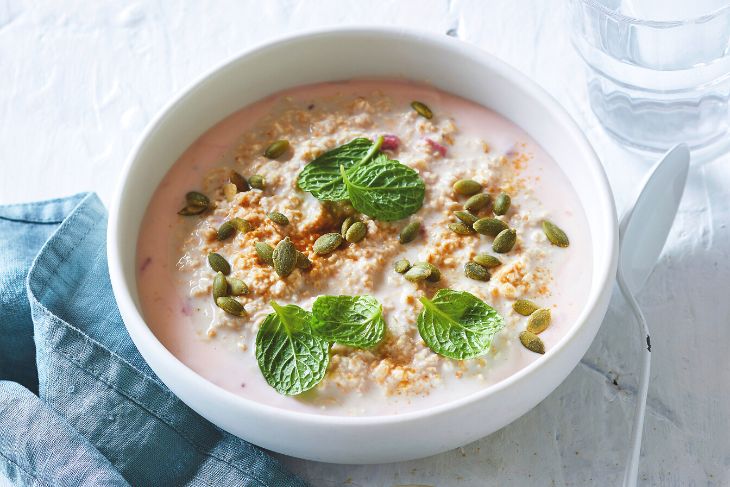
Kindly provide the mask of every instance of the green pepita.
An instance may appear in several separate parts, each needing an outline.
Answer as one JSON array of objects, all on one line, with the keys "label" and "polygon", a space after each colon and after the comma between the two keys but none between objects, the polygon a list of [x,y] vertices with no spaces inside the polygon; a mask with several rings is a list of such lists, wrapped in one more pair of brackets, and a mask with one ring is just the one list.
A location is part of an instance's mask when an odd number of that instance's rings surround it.
[{"label": "green pepita", "polygon": [[249,183],[242,175],[235,171],[231,170],[230,177],[229,175],[229,180],[231,184],[235,185],[238,192],[246,192],[250,190],[250,186]]},{"label": "green pepita", "polygon": [[281,139],[283,140],[278,140],[270,144],[264,152],[264,156],[269,159],[276,159],[282,155],[288,150],[290,145],[288,141]]},{"label": "green pepita", "polygon": [[519,299],[514,302],[512,306],[513,310],[519,314],[525,316],[529,316],[540,308],[537,304],[529,300],[523,299]]},{"label": "green pepita", "polygon": [[299,269],[303,270],[307,270],[311,269],[313,265],[311,261],[308,256],[301,252],[297,251],[297,255],[296,266]]},{"label": "green pepita", "polygon": [[490,254],[482,253],[475,256],[472,260],[478,264],[488,269],[495,267],[500,266],[502,263],[498,258]]},{"label": "green pepita", "polygon": [[364,239],[367,234],[367,226],[362,221],[357,221],[352,224],[347,231],[345,236],[345,240],[350,243],[357,243]]},{"label": "green pepita", "polygon": [[201,193],[196,191],[191,191],[186,194],[186,202],[188,206],[201,207],[207,208],[210,204],[208,197]]},{"label": "green pepita", "polygon": [[507,193],[501,192],[496,198],[493,207],[494,214],[499,215],[505,215],[509,210],[511,203],[511,197]]},{"label": "green pepita", "polygon": [[351,225],[357,221],[359,221],[356,217],[352,216],[348,216],[343,222],[341,226],[341,234],[343,238],[345,238],[347,231],[350,227]]},{"label": "green pepita", "polygon": [[297,251],[295,247],[288,237],[280,241],[275,248],[272,255],[273,266],[276,273],[281,277],[286,277],[291,274],[296,267],[297,261]]},{"label": "green pepita", "polygon": [[530,315],[530,317],[527,321],[527,331],[536,335],[538,335],[546,330],[549,325],[550,327],[550,309],[546,308],[541,308],[536,311]]},{"label": "green pepita", "polygon": [[247,295],[249,292],[248,286],[245,283],[245,282],[239,279],[231,277],[227,278],[228,287],[231,296],[236,296]]},{"label": "green pepita", "polygon": [[225,240],[233,236],[236,231],[236,227],[229,221],[226,221],[218,228],[217,233],[217,240],[221,241]]},{"label": "green pepita", "polygon": [[269,265],[273,265],[273,253],[274,249],[269,245],[263,242],[256,242],[254,245],[256,253],[261,261]]},{"label": "green pepita", "polygon": [[413,267],[423,267],[429,269],[430,273],[426,279],[429,282],[436,282],[440,281],[441,277],[441,273],[439,269],[434,265],[428,262],[418,262],[420,263],[415,263]]},{"label": "green pepita", "polygon": [[273,211],[269,213],[268,213],[267,217],[273,222],[278,225],[282,226],[286,226],[290,223],[288,218],[283,214],[279,212]]},{"label": "green pepita", "polygon": [[208,254],[208,261],[210,266],[214,271],[224,273],[222,274],[227,275],[230,273],[231,269],[230,265],[226,259],[218,253],[213,252]]},{"label": "green pepita", "polygon": [[454,211],[454,215],[466,225],[471,227],[479,218],[471,213],[467,211]]},{"label": "green pepita", "polygon": [[569,241],[568,237],[563,230],[558,227],[558,226],[547,220],[542,221],[542,227],[545,234],[549,241],[554,245],[565,248],[569,246]]},{"label": "green pepita", "polygon": [[212,289],[212,293],[215,301],[220,297],[227,296],[228,294],[228,283],[225,276],[222,272],[217,272],[217,273],[213,281]]},{"label": "green pepita", "polygon": [[453,185],[453,191],[460,195],[466,196],[470,196],[474,195],[482,190],[481,184],[476,181],[469,179],[462,179],[457,181]]},{"label": "green pepita", "polygon": [[398,274],[403,274],[408,271],[411,267],[410,263],[407,259],[403,258],[395,262],[394,267],[395,272],[400,273]]},{"label": "green pepita", "polygon": [[448,224],[448,228],[454,232],[460,235],[469,235],[475,233],[472,227],[467,225],[460,221],[458,222],[453,222]]},{"label": "green pepita", "polygon": [[431,271],[430,267],[426,266],[421,266],[413,265],[404,275],[405,279],[412,282],[417,282],[425,280],[431,275]]},{"label": "green pepita", "polygon": [[513,229],[507,229],[500,232],[495,238],[492,247],[494,252],[501,253],[506,253],[510,251],[514,246],[516,242],[516,231]]},{"label": "green pepita", "polygon": [[178,211],[178,214],[184,216],[191,216],[200,214],[206,211],[207,207],[201,206],[190,206],[188,205]]},{"label": "green pepita", "polygon": [[356,211],[349,200],[343,200],[339,201],[326,201],[321,203],[327,211],[334,219],[339,220],[345,218],[349,216],[353,216],[357,214],[357,209]]},{"label": "green pepita", "polygon": [[228,221],[232,225],[233,225],[236,230],[241,233],[246,233],[252,230],[253,226],[249,221],[241,218],[236,217]]},{"label": "green pepita", "polygon": [[491,196],[486,193],[479,193],[473,195],[467,199],[463,206],[465,210],[470,211],[468,212],[476,213],[483,209],[488,207],[491,202]]},{"label": "green pepita", "polygon": [[464,272],[465,276],[471,279],[481,281],[488,281],[491,277],[488,269],[475,262],[467,262],[464,267]]},{"label": "green pepita", "polygon": [[404,227],[401,231],[399,235],[399,242],[402,244],[406,244],[412,242],[417,236],[419,232],[421,225],[421,220],[413,220]]},{"label": "green pepita", "polygon": [[519,338],[524,347],[533,352],[540,354],[545,354],[545,346],[540,337],[533,333],[528,331],[524,331],[520,333]]},{"label": "green pepita", "polygon": [[481,218],[474,223],[473,227],[476,232],[485,235],[495,237],[501,232],[509,228],[507,224],[503,221],[499,219],[495,218]]},{"label": "green pepita", "polygon": [[265,186],[265,178],[261,175],[256,174],[250,177],[248,181],[251,187],[256,189],[263,190]]},{"label": "green pepita", "polygon": [[191,191],[186,194],[186,206],[179,211],[178,214],[184,216],[188,216],[197,215],[205,211],[210,206],[210,202],[207,196],[199,192]]},{"label": "green pepita", "polygon": [[218,297],[215,302],[217,306],[227,313],[236,316],[245,316],[246,312],[243,305],[236,300],[230,297]]},{"label": "green pepita", "polygon": [[429,107],[423,103],[419,101],[413,101],[410,106],[420,115],[427,119],[431,119],[433,117],[433,113]]},{"label": "green pepita", "polygon": [[313,251],[318,255],[325,255],[329,254],[333,252],[342,244],[343,240],[342,236],[338,233],[328,233],[319,237],[315,242],[313,246]]}]

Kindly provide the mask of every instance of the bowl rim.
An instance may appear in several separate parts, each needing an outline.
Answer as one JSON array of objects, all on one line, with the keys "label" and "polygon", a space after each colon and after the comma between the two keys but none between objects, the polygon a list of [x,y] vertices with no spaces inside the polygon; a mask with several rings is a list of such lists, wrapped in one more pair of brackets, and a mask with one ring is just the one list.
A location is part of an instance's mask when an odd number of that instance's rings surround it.
[{"label": "bowl rim", "polygon": [[[243,410],[256,411],[271,418],[312,424],[352,426],[370,426],[415,421],[449,412],[472,404],[528,379],[538,369],[556,360],[566,346],[584,329],[591,314],[614,279],[618,255],[618,226],[614,201],[608,180],[600,161],[585,135],[566,110],[546,91],[520,71],[477,46],[448,36],[410,28],[386,26],[348,26],[312,29],[265,40],[230,57],[204,73],[177,93],[148,123],[125,161],[110,205],[107,235],[107,253],[110,278],[121,315],[130,336],[146,362],[145,352],[158,354],[158,359],[168,367],[176,367],[184,377],[184,381],[212,400]],[[589,158],[592,175],[597,184],[595,197],[606,220],[608,238],[604,244],[610,246],[605,265],[593,270],[596,280],[581,313],[571,328],[550,351],[511,375],[479,391],[457,399],[421,409],[399,413],[367,416],[333,415],[296,411],[263,403],[237,395],[209,381],[183,363],[164,346],[149,327],[135,304],[125,280],[121,258],[120,209],[124,200],[129,175],[141,151],[174,109],[186,102],[187,98],[208,80],[221,74],[247,58],[269,49],[320,37],[331,37],[335,39],[348,36],[383,36],[395,39],[401,37],[427,45],[434,45],[454,51],[504,76],[543,105]]]}]

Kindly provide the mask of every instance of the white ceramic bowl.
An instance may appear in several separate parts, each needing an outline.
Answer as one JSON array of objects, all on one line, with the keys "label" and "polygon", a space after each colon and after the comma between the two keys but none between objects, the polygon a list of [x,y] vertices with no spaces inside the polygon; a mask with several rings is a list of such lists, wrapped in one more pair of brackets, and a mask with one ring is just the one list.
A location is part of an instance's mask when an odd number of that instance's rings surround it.
[{"label": "white ceramic bowl", "polygon": [[[110,213],[108,236],[108,260],[113,288],[126,328],[140,352],[162,381],[191,408],[218,426],[253,443],[275,451],[307,459],[341,463],[374,463],[398,461],[435,454],[474,441],[499,429],[530,410],[559,385],[577,364],[596,334],[606,310],[617,265],[617,226],[613,200],[603,169],[580,129],[549,95],[523,75],[475,47],[446,36],[391,29],[371,28],[320,31],[281,39],[247,51],[211,72],[182,93],[150,124],[126,164]],[[205,380],[180,362],[156,338],[142,317],[135,276],[135,249],[142,216],[159,181],[185,149],[201,134],[231,113],[274,92],[297,85],[362,77],[401,77],[425,82],[493,109],[523,128],[557,161],[574,186],[586,212],[593,244],[593,274],[589,297],[579,319],[560,342],[532,364],[508,378],[473,395],[431,408],[397,415],[369,417],[335,417],[294,412],[264,405],[235,395]]]}]

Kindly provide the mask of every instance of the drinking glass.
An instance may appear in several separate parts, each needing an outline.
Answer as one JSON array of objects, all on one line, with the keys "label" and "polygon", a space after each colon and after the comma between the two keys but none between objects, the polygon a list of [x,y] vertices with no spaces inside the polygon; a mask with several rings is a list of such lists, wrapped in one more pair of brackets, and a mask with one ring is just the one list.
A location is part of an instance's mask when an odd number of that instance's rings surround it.
[{"label": "drinking glass", "polygon": [[693,150],[707,146],[724,138],[730,127],[730,3],[726,0],[570,0],[570,20],[573,44],[586,63],[588,75],[588,90],[591,108],[608,132],[625,144],[644,150],[663,151],[680,142],[686,142]]}]

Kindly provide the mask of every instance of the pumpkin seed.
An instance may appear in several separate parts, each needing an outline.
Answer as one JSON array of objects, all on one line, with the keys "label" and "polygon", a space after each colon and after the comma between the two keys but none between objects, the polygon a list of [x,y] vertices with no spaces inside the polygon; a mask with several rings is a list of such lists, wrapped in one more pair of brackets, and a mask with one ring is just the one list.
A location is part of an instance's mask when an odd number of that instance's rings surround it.
[{"label": "pumpkin seed", "polygon": [[245,316],[246,312],[243,305],[236,300],[230,297],[220,297],[216,299],[216,305],[227,313],[236,316]]},{"label": "pumpkin seed", "polygon": [[503,263],[496,257],[492,255],[484,253],[482,253],[475,256],[472,260],[478,264],[488,269],[490,268],[497,267]]},{"label": "pumpkin seed", "polygon": [[362,222],[355,222],[347,229],[347,233],[345,235],[345,239],[350,243],[357,243],[364,239],[368,232],[368,227]]},{"label": "pumpkin seed", "polygon": [[494,214],[499,215],[505,215],[509,210],[511,204],[511,200],[510,196],[506,193],[502,192],[496,198],[493,207]]},{"label": "pumpkin seed", "polygon": [[239,279],[231,277],[227,277],[228,288],[230,291],[230,295],[234,296],[238,296],[245,295],[249,293],[249,289],[245,282]]},{"label": "pumpkin seed", "polygon": [[242,175],[232,169],[229,178],[230,183],[235,185],[238,192],[246,192],[250,190],[250,186],[248,182]]},{"label": "pumpkin seed", "polygon": [[251,176],[248,181],[251,187],[256,189],[263,190],[265,186],[265,178],[261,175],[256,174],[256,175]]},{"label": "pumpkin seed", "polygon": [[495,218],[481,218],[474,223],[473,227],[476,232],[485,235],[495,237],[501,232],[509,228],[507,224],[503,221],[499,219]]},{"label": "pumpkin seed", "polygon": [[256,253],[261,261],[269,265],[273,265],[273,253],[274,249],[269,245],[263,242],[256,242],[254,245]]},{"label": "pumpkin seed", "polygon": [[428,268],[430,272],[429,276],[425,279],[429,282],[436,282],[440,281],[441,277],[441,273],[439,269],[434,265],[428,262],[420,262],[414,264],[414,267],[421,267]]},{"label": "pumpkin seed", "polygon": [[278,140],[270,144],[264,152],[264,156],[269,159],[276,159],[282,155],[288,150],[290,146],[288,140]]},{"label": "pumpkin seed", "polygon": [[400,273],[398,274],[403,274],[408,271],[411,267],[410,263],[407,259],[403,258],[395,262],[394,267],[395,272]]},{"label": "pumpkin seed", "polygon": [[269,213],[268,212],[267,216],[271,221],[278,225],[282,226],[286,226],[290,223],[288,218],[283,214],[279,212],[274,211]]},{"label": "pumpkin seed", "polygon": [[296,267],[297,259],[297,251],[293,244],[288,237],[287,237],[278,243],[273,252],[272,256],[274,271],[281,277],[286,277],[291,274]]},{"label": "pumpkin seed", "polygon": [[191,216],[200,214],[206,211],[207,207],[201,206],[190,206],[188,205],[178,211],[178,214],[184,216]]},{"label": "pumpkin seed", "polygon": [[454,211],[454,215],[466,225],[471,227],[479,218],[471,213],[467,211]]},{"label": "pumpkin seed", "polygon": [[481,184],[473,180],[469,179],[462,179],[457,181],[453,185],[453,191],[460,195],[466,196],[470,196],[474,195],[482,190]]},{"label": "pumpkin seed", "polygon": [[212,293],[215,301],[220,297],[227,296],[228,294],[228,283],[225,276],[222,272],[218,272],[213,280]]},{"label": "pumpkin seed", "polygon": [[307,270],[311,269],[313,265],[311,261],[308,256],[301,252],[297,251],[296,267],[302,270]]},{"label": "pumpkin seed", "polygon": [[475,262],[467,262],[464,267],[464,274],[469,278],[474,280],[483,281],[488,281],[491,277],[488,269]]},{"label": "pumpkin seed", "polygon": [[359,221],[358,219],[352,216],[348,216],[343,222],[341,226],[341,234],[343,238],[345,238],[347,231],[351,225],[357,221]]},{"label": "pumpkin seed", "polygon": [[494,239],[492,247],[494,252],[501,253],[506,253],[510,251],[514,246],[516,242],[516,231],[513,229],[506,229],[499,233]]},{"label": "pumpkin seed", "polygon": [[333,252],[342,244],[343,240],[342,236],[338,233],[328,233],[319,237],[315,242],[313,246],[314,252],[318,255],[325,255],[329,254]]},{"label": "pumpkin seed", "polygon": [[463,206],[465,210],[470,212],[475,213],[489,206],[491,200],[491,196],[486,193],[479,193],[473,195],[467,199]]},{"label": "pumpkin seed", "polygon": [[569,240],[565,232],[556,225],[551,222],[547,220],[542,221],[542,227],[545,234],[549,241],[554,245],[565,248],[569,246]]},{"label": "pumpkin seed", "polygon": [[241,218],[236,217],[230,220],[229,219],[229,223],[235,227],[235,229],[241,233],[246,233],[252,230],[253,226],[249,221]]},{"label": "pumpkin seed", "polygon": [[540,308],[537,304],[529,300],[523,299],[519,299],[514,302],[512,306],[513,310],[519,314],[525,316],[529,316]]},{"label": "pumpkin seed", "polygon": [[210,202],[207,196],[199,192],[191,191],[186,194],[186,206],[179,211],[178,214],[184,216],[188,216],[197,215],[205,211],[210,206]]},{"label": "pumpkin seed", "polygon": [[349,200],[342,200],[334,202],[330,201],[321,202],[330,215],[334,217],[334,219],[339,220],[345,218],[349,216],[353,216],[357,214],[357,212]]},{"label": "pumpkin seed", "polygon": [[207,208],[210,204],[208,197],[201,193],[196,191],[191,191],[186,194],[186,201],[188,206],[201,207]]},{"label": "pumpkin seed", "polygon": [[404,274],[404,278],[412,282],[417,282],[422,281],[426,279],[430,276],[431,272],[430,267],[426,266],[420,266],[414,265]]},{"label": "pumpkin seed", "polygon": [[230,273],[231,269],[230,265],[227,260],[218,253],[213,252],[208,254],[208,261],[210,266],[213,270],[217,272],[221,272],[225,275],[228,275]]},{"label": "pumpkin seed", "polygon": [[413,101],[410,106],[420,115],[427,119],[431,119],[433,117],[433,113],[429,107],[423,103],[419,101]]},{"label": "pumpkin seed", "polygon": [[540,338],[535,334],[531,332],[527,331],[520,332],[519,338],[524,347],[533,352],[540,354],[545,354],[545,348],[544,344]]},{"label": "pumpkin seed", "polygon": [[417,236],[419,232],[421,225],[421,220],[413,220],[404,227],[401,231],[399,235],[399,242],[402,244],[406,244],[412,242]]},{"label": "pumpkin seed", "polygon": [[543,308],[537,310],[531,314],[528,320],[527,325],[527,331],[528,331],[537,335],[543,332],[550,325],[551,319],[551,310],[547,308]]},{"label": "pumpkin seed", "polygon": [[226,221],[218,228],[217,233],[217,240],[221,241],[225,240],[233,236],[236,231],[236,227],[229,221]]},{"label": "pumpkin seed", "polygon": [[460,221],[461,222],[453,222],[448,224],[448,228],[454,232],[460,235],[469,235],[475,233],[472,227],[467,225]]}]

